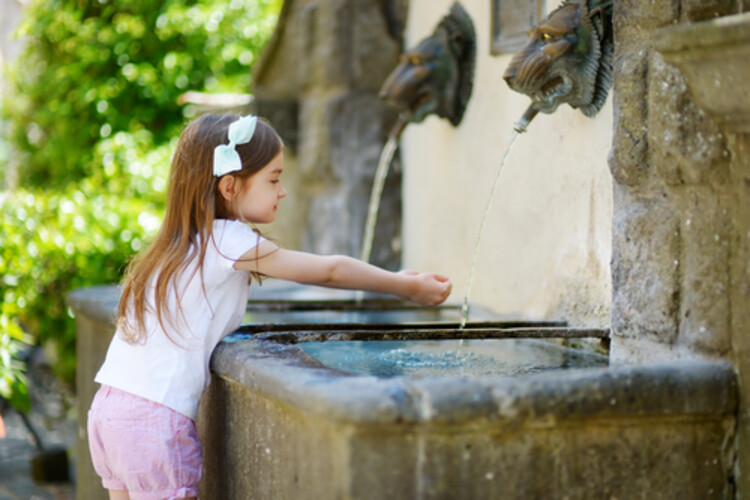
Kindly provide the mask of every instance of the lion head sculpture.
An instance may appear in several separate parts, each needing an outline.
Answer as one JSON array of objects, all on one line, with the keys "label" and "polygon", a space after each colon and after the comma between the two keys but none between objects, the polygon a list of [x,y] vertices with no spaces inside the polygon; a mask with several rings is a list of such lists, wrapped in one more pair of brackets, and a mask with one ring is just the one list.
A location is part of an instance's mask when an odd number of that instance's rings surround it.
[{"label": "lion head sculpture", "polygon": [[585,116],[594,116],[604,104],[612,84],[612,60],[614,47],[612,25],[612,0],[567,0],[531,31],[527,44],[514,55],[503,77],[511,89],[529,96],[533,101],[523,118],[524,128],[537,112],[553,113],[561,103],[565,103],[580,110]]},{"label": "lion head sculpture", "polygon": [[473,24],[469,16],[458,3],[454,3],[449,14],[442,19],[430,37],[423,40],[414,48],[406,51],[401,57],[401,62],[388,77],[381,88],[379,96],[399,110],[401,121],[419,123],[427,116],[433,113],[449,120],[454,126],[459,124],[462,118],[472,91],[476,49],[476,39]]}]

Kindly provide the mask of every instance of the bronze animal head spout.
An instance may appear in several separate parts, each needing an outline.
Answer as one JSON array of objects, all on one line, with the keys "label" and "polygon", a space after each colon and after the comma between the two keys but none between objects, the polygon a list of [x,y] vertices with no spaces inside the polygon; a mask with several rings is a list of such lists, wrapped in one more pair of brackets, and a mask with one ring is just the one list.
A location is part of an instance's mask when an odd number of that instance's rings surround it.
[{"label": "bronze animal head spout", "polygon": [[403,54],[400,63],[388,77],[381,88],[379,96],[399,110],[401,119],[406,122],[419,123],[427,116],[434,113],[449,120],[454,126],[459,124],[462,118],[472,91],[476,49],[476,39],[473,24],[469,16],[458,3],[454,3],[449,14],[444,17],[431,35]]},{"label": "bronze animal head spout", "polygon": [[511,89],[529,96],[533,101],[515,129],[525,128],[537,112],[553,113],[560,104],[564,103],[581,110],[585,116],[594,116],[603,106],[612,83],[613,36],[612,31],[612,0],[566,0],[562,5],[531,30],[527,43],[512,59],[503,77]]}]

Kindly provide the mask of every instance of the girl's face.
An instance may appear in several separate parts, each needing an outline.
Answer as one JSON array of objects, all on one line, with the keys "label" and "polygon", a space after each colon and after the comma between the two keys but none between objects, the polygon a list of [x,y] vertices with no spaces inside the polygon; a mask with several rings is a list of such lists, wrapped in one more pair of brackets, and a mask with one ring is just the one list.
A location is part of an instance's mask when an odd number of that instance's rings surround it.
[{"label": "girl's face", "polygon": [[233,211],[240,221],[253,223],[269,223],[275,221],[279,201],[286,196],[287,192],[282,185],[280,177],[283,170],[283,152],[279,152],[271,162],[255,174],[241,182],[237,183],[238,192],[233,202]]}]

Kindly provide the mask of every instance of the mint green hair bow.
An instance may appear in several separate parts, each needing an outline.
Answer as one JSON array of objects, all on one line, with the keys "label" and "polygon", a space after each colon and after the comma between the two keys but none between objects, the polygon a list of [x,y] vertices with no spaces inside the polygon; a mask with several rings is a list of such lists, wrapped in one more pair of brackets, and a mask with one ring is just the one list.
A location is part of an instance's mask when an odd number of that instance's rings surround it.
[{"label": "mint green hair bow", "polygon": [[220,145],[215,148],[214,155],[213,173],[216,177],[220,177],[228,173],[241,170],[242,166],[241,158],[236,150],[236,146],[250,142],[254,133],[257,122],[257,117],[250,115],[241,118],[230,124],[228,132],[229,145]]}]

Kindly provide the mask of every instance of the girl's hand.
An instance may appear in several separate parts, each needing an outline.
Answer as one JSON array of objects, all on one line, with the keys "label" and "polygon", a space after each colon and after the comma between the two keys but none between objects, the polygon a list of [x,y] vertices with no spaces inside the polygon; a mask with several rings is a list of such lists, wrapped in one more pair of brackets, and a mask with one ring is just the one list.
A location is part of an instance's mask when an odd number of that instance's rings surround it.
[{"label": "girl's hand", "polygon": [[452,285],[448,277],[433,273],[421,273],[409,270],[399,271],[399,274],[411,277],[414,281],[414,287],[410,287],[411,292],[406,298],[424,306],[434,306],[440,304],[446,300],[450,294],[452,289]]}]

